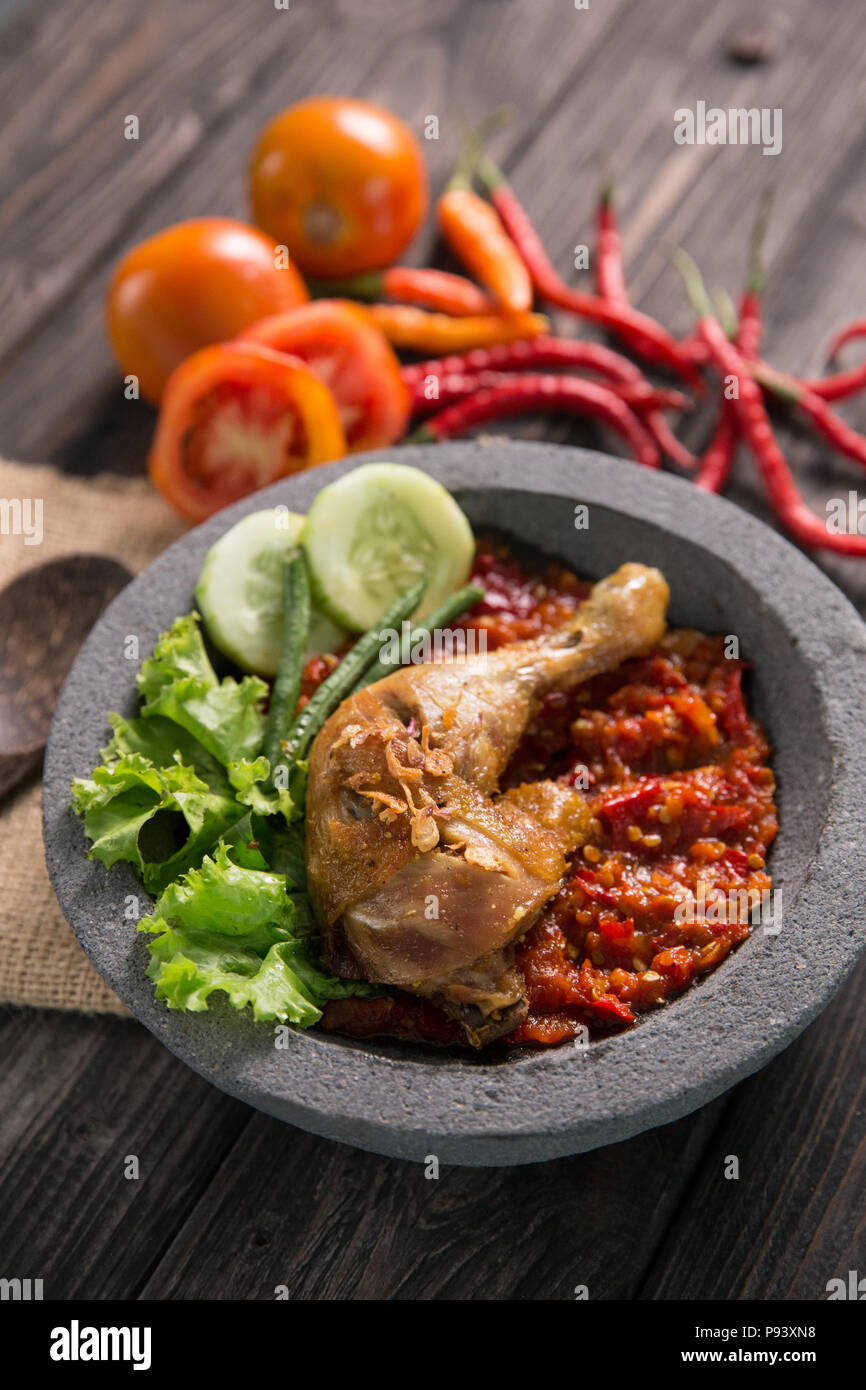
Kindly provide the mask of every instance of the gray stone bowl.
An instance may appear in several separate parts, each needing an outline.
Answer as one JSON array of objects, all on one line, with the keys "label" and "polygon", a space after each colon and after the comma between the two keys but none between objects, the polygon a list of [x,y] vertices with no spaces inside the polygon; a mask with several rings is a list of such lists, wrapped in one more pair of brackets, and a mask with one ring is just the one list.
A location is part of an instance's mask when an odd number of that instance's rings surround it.
[{"label": "gray stone bowl", "polygon": [[[435,475],[455,493],[474,524],[496,526],[568,561],[584,576],[598,578],[629,559],[660,567],[671,585],[671,622],[736,635],[753,666],[751,706],[770,733],[778,782],[781,829],[769,863],[785,909],[776,935],[760,929],[704,981],[622,1034],[597,1041],[581,1052],[569,1044],[539,1052],[499,1052],[470,1056],[384,1041],[361,1042],[292,1030],[288,1049],[276,1050],[272,1030],[217,1004],[206,1014],[172,1013],[152,996],[143,942],[123,913],[127,894],[149,902],[130,869],[88,861],[81,826],[69,807],[69,783],[98,763],[109,709],[134,712],[136,663],[123,659],[124,638],[136,633],[144,655],[162,630],[193,605],[193,586],[208,547],[246,512],[279,502],[303,512],[321,487],[364,460],[362,456],[290,478],[228,509],[177,542],[114,600],[86,642],[60,696],[45,760],[44,835],[50,876],[64,912],[94,965],[135,1015],[182,1060],[221,1089],[291,1124],[362,1148],[418,1161],[433,1153],[448,1164],[507,1165],[549,1159],[617,1141],[691,1112],[765,1064],[815,1018],[852,967],[866,937],[866,777],[862,743],[866,720],[866,628],[840,591],[796,549],[745,512],[684,482],[583,450],[537,443],[466,443],[400,449],[397,458]],[[589,529],[574,527],[577,503],[588,505]]]}]

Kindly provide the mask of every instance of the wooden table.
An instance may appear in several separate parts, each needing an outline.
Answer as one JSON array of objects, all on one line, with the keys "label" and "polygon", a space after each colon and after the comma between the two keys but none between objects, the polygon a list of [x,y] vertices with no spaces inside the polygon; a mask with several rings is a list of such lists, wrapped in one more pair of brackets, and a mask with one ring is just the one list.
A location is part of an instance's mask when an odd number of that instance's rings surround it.
[{"label": "wooden table", "polygon": [[[4,373],[0,445],[9,457],[55,460],[73,471],[141,471],[153,417],[144,405],[124,401],[101,330],[101,302],[111,265],[128,246],[176,219],[208,213],[245,214],[244,163],[256,131],[275,110],[311,92],[351,92],[393,107],[420,133],[427,115],[439,116],[440,138],[425,145],[436,187],[454,160],[461,124],[507,100],[518,112],[494,146],[561,267],[589,238],[601,156],[615,166],[631,283],[637,301],[682,334],[691,317],[664,249],[679,242],[697,253],[709,277],[736,290],[742,280],[747,232],[760,191],[772,177],[777,195],[768,242],[768,355],[802,374],[822,369],[822,346],[833,326],[866,309],[865,82],[861,4],[794,0],[769,6],[773,61],[748,67],[727,56],[731,40],[768,24],[753,0],[591,0],[588,11],[562,0],[295,0],[285,12],[266,0],[64,1],[4,6],[1,123],[6,157],[0,170],[0,357]],[[498,1171],[448,1169],[434,1182],[421,1169],[312,1138],[252,1111],[203,1083],[134,1022],[7,1010],[2,1018],[0,1272],[43,1275],[49,1297],[270,1299],[280,1283],[296,1298],[566,1298],[585,1283],[592,1299],[818,1299],[829,1278],[866,1267],[863,1230],[866,1147],[862,967],[813,1026],[768,1068],[697,1114],[611,1148],[541,1166]],[[718,106],[783,108],[783,152],[773,159],[750,147],[675,146],[673,111],[701,99]],[[814,504],[857,485],[854,465],[828,462],[821,444],[787,430],[791,460]],[[750,510],[768,516],[752,466],[741,458],[729,495]],[[824,567],[862,606],[866,598],[863,563],[831,559]],[[596,444],[584,425],[535,421],[513,432]],[[685,435],[696,446],[710,427],[704,412]],[[140,141],[123,140],[126,115],[139,116]],[[142,1178],[124,1179],[124,1158],[138,1155]],[[725,1179],[726,1156],[738,1156],[740,1179]],[[866,426],[864,405],[849,417]]]}]

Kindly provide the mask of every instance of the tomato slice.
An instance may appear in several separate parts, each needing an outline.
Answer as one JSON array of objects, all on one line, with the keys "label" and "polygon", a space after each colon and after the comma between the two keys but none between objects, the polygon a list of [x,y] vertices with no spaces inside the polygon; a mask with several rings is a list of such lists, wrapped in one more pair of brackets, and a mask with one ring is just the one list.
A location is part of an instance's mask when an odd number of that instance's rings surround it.
[{"label": "tomato slice", "polygon": [[292,310],[264,318],[243,331],[239,340],[258,343],[280,352],[289,353],[307,363],[335,397],[349,452],[390,446],[406,433],[410,411],[409,393],[403,381],[399,362],[389,343],[362,308],[348,301],[320,299]]},{"label": "tomato slice", "polygon": [[333,394],[303,361],[254,344],[237,342],[204,348],[184,361],[167,381],[148,466],[153,481],[172,506],[191,521],[198,522],[231,503],[289,474],[339,457],[345,453],[345,438]]}]

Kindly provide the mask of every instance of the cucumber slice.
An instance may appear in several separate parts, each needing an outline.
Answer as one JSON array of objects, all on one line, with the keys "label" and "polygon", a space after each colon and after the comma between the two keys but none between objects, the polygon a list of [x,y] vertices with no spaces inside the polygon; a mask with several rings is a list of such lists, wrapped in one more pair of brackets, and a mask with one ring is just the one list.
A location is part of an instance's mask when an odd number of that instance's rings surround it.
[{"label": "cucumber slice", "polygon": [[[305,522],[303,515],[276,508],[251,513],[220,538],[208,552],[194,594],[209,635],[215,646],[244,670],[266,676],[276,675],[281,653],[283,617],[282,575],[285,556],[298,539]],[[346,632],[313,607],[307,649],[307,656],[337,651],[346,641]]]},{"label": "cucumber slice", "polygon": [[323,489],[312,503],[300,540],[307,553],[314,600],[336,623],[357,632],[368,630],[391,604],[426,571],[429,582],[416,616],[422,618],[468,578],[474,554],[474,537],[468,521],[445,487],[425,473],[409,466],[384,462],[362,465]]}]

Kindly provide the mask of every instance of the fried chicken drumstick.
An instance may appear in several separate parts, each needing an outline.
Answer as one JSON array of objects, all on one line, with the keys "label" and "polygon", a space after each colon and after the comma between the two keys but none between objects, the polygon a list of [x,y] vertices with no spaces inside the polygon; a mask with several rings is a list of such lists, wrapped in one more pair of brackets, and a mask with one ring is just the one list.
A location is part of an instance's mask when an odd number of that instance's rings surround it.
[{"label": "fried chicken drumstick", "polygon": [[469,1041],[478,1047],[513,1029],[526,1012],[522,979],[514,964],[514,947],[561,884],[568,855],[584,841],[588,814],[582,793],[551,780],[525,784],[499,795],[499,781],[540,701],[549,691],[569,689],[652,648],[663,635],[669,592],[662,574],[639,564],[626,564],[596,585],[568,625],[540,638],[508,645],[494,652],[403,668],[347,698],[322,728],[311,750],[307,802],[307,869],[310,891],[323,934],[325,964],[341,975],[384,983],[426,996],[460,1022]]}]

